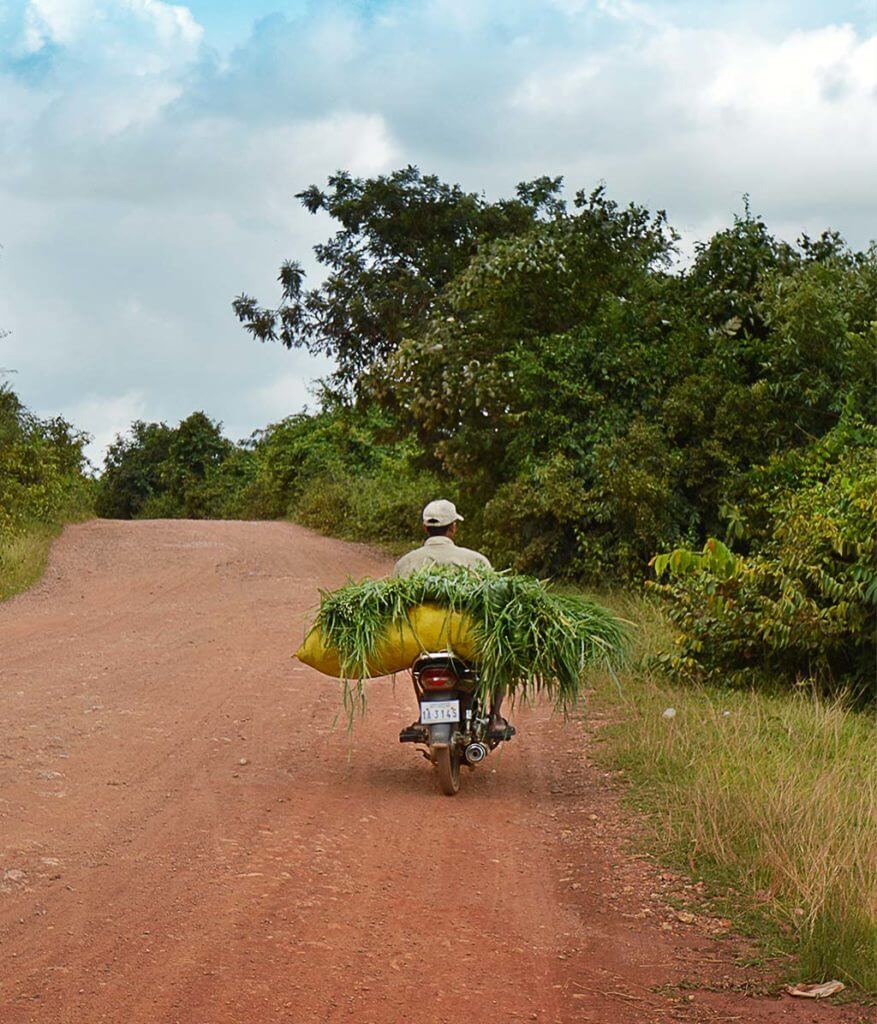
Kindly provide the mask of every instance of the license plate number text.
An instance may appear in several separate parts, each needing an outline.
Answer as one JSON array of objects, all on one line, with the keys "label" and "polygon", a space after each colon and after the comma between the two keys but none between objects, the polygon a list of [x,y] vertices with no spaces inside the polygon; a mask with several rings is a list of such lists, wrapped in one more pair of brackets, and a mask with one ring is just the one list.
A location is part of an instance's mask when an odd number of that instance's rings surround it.
[{"label": "license plate number text", "polygon": [[460,722],[460,705],[459,700],[446,700],[444,701],[424,701],[420,703],[421,724],[450,723]]}]

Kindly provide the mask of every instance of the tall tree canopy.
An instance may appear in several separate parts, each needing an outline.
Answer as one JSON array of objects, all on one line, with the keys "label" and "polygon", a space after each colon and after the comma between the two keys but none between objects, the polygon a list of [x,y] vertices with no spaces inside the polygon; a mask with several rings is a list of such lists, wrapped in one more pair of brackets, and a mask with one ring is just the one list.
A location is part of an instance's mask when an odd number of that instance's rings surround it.
[{"label": "tall tree canopy", "polygon": [[311,214],[326,213],[341,226],[328,242],[314,247],[317,260],[328,272],[321,285],[307,289],[301,263],[290,259],[280,268],[281,302],[275,307],[260,306],[251,296],[241,295],[232,303],[236,314],[253,337],[332,356],[337,366],[332,382],[337,389],[347,390],[356,385],[361,376],[387,360],[407,334],[420,332],[443,288],[465,268],[480,245],[495,239],[524,233],[541,217],[559,216],[564,207],[558,196],[562,179],[544,177],[518,186],[515,199],[490,203],[480,194],[468,192],[410,166],[390,174],[369,179],[354,178],[344,170],[330,177],[325,191],[314,184],[295,196]]}]

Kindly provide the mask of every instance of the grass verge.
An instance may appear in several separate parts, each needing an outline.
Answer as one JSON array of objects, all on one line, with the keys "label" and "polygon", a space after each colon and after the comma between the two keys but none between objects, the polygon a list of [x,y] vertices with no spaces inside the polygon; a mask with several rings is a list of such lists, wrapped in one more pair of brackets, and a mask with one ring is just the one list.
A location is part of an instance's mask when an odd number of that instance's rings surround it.
[{"label": "grass verge", "polygon": [[61,527],[51,527],[39,526],[9,537],[0,537],[0,602],[26,589],[38,580],[44,572],[52,540],[60,533]]},{"label": "grass verge", "polygon": [[[0,538],[0,602],[30,588],[41,579],[46,567],[52,542],[67,525],[67,521],[50,525],[40,523],[28,527],[18,534]],[[76,515],[70,517],[69,522],[81,522],[89,517],[91,510],[83,509]]]},{"label": "grass verge", "polygon": [[630,795],[650,823],[649,845],[664,859],[704,881],[719,900],[722,913],[763,942],[766,955],[793,953],[797,980],[818,981],[837,978],[867,994],[877,994],[877,733],[874,716],[808,696],[682,687],[649,668],[649,657],[661,643],[668,629],[658,609],[647,600],[620,597],[608,603],[640,627],[634,666],[620,678],[620,688],[608,676],[596,680],[595,704],[610,712],[611,723],[602,733],[601,757],[624,772],[631,786]]}]

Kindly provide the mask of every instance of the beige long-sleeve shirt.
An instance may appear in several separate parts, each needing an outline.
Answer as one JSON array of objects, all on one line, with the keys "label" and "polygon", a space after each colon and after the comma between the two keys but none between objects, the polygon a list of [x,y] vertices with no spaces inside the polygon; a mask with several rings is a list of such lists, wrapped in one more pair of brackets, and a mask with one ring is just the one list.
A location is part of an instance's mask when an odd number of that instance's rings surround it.
[{"label": "beige long-sleeve shirt", "polygon": [[451,538],[444,536],[428,537],[422,546],[402,556],[394,566],[393,576],[404,576],[416,570],[433,564],[491,568],[491,562],[482,554],[473,550],[457,546]]}]

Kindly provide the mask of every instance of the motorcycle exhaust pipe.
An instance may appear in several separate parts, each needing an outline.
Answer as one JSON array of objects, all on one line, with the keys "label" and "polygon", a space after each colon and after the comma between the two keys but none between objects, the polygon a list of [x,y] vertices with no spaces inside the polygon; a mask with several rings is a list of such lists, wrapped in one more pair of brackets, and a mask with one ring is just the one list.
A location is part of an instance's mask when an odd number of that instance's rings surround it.
[{"label": "motorcycle exhaust pipe", "polygon": [[484,760],[488,753],[488,749],[483,743],[477,742],[468,744],[464,751],[464,756],[468,764],[473,765],[477,764]]}]

